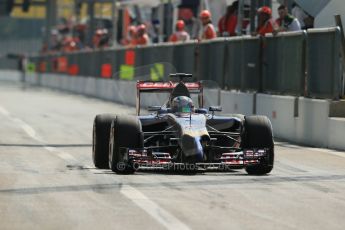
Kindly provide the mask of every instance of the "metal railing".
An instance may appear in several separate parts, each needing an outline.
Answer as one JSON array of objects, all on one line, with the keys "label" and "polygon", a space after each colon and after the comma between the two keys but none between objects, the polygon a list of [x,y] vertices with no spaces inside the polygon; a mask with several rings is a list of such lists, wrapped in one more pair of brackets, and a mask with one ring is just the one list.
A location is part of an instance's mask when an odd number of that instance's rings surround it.
[{"label": "metal railing", "polygon": [[[35,64],[37,72],[55,72],[63,74],[111,78],[115,72],[160,62],[167,62],[175,66],[177,71],[191,73],[198,79],[207,79],[217,81],[222,88],[266,93],[336,99],[342,96],[343,88],[340,55],[340,35],[338,27],[324,29],[313,29],[306,31],[278,34],[277,36],[269,35],[263,38],[247,36],[228,38],[222,38],[200,43],[194,41],[178,44],[169,43],[143,47],[87,51],[30,57],[31,65]],[[164,68],[161,75],[157,80],[164,76]],[[124,78],[121,80],[131,80],[131,78]]]}]

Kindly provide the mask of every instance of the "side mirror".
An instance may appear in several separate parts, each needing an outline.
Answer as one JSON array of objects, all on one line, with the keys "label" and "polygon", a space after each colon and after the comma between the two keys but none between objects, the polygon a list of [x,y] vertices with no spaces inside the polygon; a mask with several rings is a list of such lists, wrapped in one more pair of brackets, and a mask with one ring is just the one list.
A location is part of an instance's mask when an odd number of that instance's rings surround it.
[{"label": "side mirror", "polygon": [[220,106],[210,106],[209,109],[209,111],[214,112],[221,112],[222,111],[222,107]]},{"label": "side mirror", "polygon": [[195,108],[195,113],[202,114],[207,114],[208,110],[207,112],[207,109],[203,108],[197,108],[196,110]]},{"label": "side mirror", "polygon": [[148,111],[153,112],[157,112],[161,110],[163,108],[160,106],[149,106],[148,109]]}]

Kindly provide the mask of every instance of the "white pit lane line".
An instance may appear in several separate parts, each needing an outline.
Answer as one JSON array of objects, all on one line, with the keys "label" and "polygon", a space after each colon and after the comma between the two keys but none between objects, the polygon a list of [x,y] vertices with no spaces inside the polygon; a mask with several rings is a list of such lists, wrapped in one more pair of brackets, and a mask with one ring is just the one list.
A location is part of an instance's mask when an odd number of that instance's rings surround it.
[{"label": "white pit lane line", "polygon": [[191,229],[183,223],[174,216],[165,210],[163,209],[157,204],[151,200],[146,196],[138,190],[128,185],[123,185],[120,192],[152,217],[166,228],[166,229],[171,230],[186,230]]},{"label": "white pit lane line", "polygon": [[[0,106],[0,114],[4,115],[6,117],[23,130],[29,137],[43,145],[46,145],[46,143],[43,139],[43,138],[39,136],[32,126],[26,123],[22,120],[11,115],[9,111],[8,111],[4,108]],[[76,163],[78,162],[76,158],[74,158],[71,154],[64,152],[58,150],[57,148],[48,146],[43,146],[43,148],[50,152],[55,153],[56,153],[58,157],[70,163]]]},{"label": "white pit lane line", "polygon": [[279,146],[287,148],[302,148],[311,151],[315,151],[329,154],[344,158],[345,158],[345,153],[341,151],[339,151],[328,149],[313,147],[305,147],[292,144],[285,142],[281,142],[275,141],[275,143],[278,147]]},{"label": "white pit lane line", "polygon": [[[183,223],[174,216],[167,211],[151,200],[138,190],[133,187],[128,185],[124,185],[121,189],[121,193],[152,217],[159,223],[169,230],[173,230],[177,229],[182,230],[189,230],[190,228]],[[22,120],[13,116],[4,108],[0,106],[0,113],[19,126],[29,137],[43,145],[47,145],[46,144],[43,139],[37,133],[34,128],[29,125]],[[58,157],[70,163],[78,163],[77,159],[70,154],[66,152],[61,151],[54,147],[49,146],[43,146],[43,148],[52,153],[56,153]],[[93,171],[97,171],[94,167],[87,165],[86,167]]]}]

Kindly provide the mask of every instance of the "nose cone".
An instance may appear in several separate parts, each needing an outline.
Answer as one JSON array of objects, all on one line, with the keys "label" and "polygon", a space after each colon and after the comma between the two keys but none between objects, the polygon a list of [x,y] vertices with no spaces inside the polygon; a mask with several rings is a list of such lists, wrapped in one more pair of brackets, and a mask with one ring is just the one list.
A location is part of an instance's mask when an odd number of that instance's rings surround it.
[{"label": "nose cone", "polygon": [[202,162],[204,159],[204,153],[203,148],[201,144],[201,138],[199,137],[194,137],[186,134],[182,136],[181,141],[181,147],[184,154],[188,162],[189,161],[193,161],[189,163],[199,162]]}]

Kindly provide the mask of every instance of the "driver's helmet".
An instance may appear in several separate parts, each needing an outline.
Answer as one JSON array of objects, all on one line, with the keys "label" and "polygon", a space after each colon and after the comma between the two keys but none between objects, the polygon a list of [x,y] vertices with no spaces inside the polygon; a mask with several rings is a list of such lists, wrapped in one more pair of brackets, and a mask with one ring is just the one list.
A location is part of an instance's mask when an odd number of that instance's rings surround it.
[{"label": "driver's helmet", "polygon": [[173,112],[178,113],[191,113],[194,107],[194,105],[192,99],[188,97],[184,96],[179,96],[174,98],[173,99],[171,105]]}]

